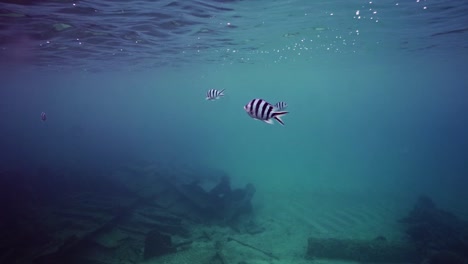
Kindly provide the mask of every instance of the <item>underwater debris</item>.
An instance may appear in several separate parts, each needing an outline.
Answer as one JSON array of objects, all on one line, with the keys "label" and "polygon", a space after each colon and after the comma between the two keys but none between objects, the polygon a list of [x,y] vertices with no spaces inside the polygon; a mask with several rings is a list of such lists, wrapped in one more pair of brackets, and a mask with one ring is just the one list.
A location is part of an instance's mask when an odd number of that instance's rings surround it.
[{"label": "underwater debris", "polygon": [[252,184],[248,184],[243,188],[231,189],[229,177],[225,176],[220,179],[218,184],[209,191],[205,191],[200,185],[198,181],[190,183],[182,183],[172,180],[167,180],[178,194],[179,197],[171,204],[169,210],[179,211],[183,211],[188,218],[205,222],[211,222],[216,224],[231,225],[235,225],[241,216],[252,213],[251,201],[256,190]]},{"label": "underwater debris", "polygon": [[[37,170],[37,176],[31,173],[7,172],[1,179],[1,189],[0,196],[6,204],[11,205],[3,210],[5,217],[0,226],[2,233],[7,240],[2,245],[2,251],[0,255],[0,263],[76,263],[90,257],[89,251],[104,252],[111,250],[121,251],[129,245],[135,248],[129,238],[138,238],[138,231],[135,235],[130,231],[125,230],[127,220],[144,205],[145,201],[131,194],[125,187],[103,177],[95,177],[96,173],[77,171],[56,171],[41,167]],[[116,233],[121,234],[118,241],[104,241],[103,236]],[[130,259],[138,259],[140,254],[136,251]],[[73,177],[80,172],[81,177]],[[16,181],[8,181],[12,176]],[[110,240],[115,237],[109,236]]]},{"label": "underwater debris", "polygon": [[416,247],[420,256],[424,263],[446,263],[463,263],[468,262],[468,224],[460,219],[452,213],[437,208],[432,200],[426,196],[420,196],[417,201],[414,207],[407,216],[399,221],[406,225],[406,232]]},{"label": "underwater debris", "polygon": [[[138,263],[148,258],[161,258],[191,250],[193,238],[191,232],[193,226],[209,224],[223,226],[229,226],[242,233],[259,232],[263,229],[251,220],[252,209],[251,201],[256,189],[250,184],[243,188],[231,188],[229,177],[219,172],[217,178],[191,172],[188,175],[170,168],[168,173],[151,163],[149,170],[147,165],[128,168],[110,174],[106,171],[86,170],[53,170],[46,168],[39,168],[36,174],[7,171],[0,173],[0,196],[4,202],[3,214],[0,220],[0,229],[4,235],[1,246],[0,263],[71,264],[94,263],[108,264],[119,263],[123,259],[129,263]],[[221,262],[222,251],[218,249],[216,261]]]},{"label": "underwater debris", "polygon": [[267,256],[276,260],[279,260],[279,257],[276,256],[272,253],[256,247],[243,242],[239,240],[235,239],[231,237],[229,237],[228,236],[227,241],[234,241],[241,245],[254,250],[262,253]]}]

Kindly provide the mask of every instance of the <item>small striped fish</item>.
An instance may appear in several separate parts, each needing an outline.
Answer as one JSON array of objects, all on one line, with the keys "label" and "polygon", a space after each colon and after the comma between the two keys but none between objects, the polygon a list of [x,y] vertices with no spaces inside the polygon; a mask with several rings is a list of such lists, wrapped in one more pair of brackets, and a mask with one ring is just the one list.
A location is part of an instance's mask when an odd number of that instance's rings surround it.
[{"label": "small striped fish", "polygon": [[283,111],[279,111],[275,110],[274,106],[262,99],[252,99],[248,104],[244,106],[245,111],[249,114],[248,115],[255,119],[261,120],[269,124],[273,124],[272,118],[278,121],[282,126],[285,123],[281,120],[281,116],[286,114],[289,112]]},{"label": "small striped fish", "polygon": [[282,101],[278,102],[273,106],[278,110],[283,110],[287,108],[288,107],[287,103],[286,103]]},{"label": "small striped fish", "polygon": [[215,89],[209,89],[206,95],[206,100],[213,100],[218,99],[223,96],[224,96],[224,89],[220,91]]}]

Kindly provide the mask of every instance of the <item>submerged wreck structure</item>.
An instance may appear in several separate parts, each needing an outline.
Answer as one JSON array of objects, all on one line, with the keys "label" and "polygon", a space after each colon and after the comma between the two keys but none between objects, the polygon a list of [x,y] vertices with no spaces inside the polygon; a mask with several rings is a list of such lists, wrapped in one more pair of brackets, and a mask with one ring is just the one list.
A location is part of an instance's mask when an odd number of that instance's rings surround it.
[{"label": "submerged wreck structure", "polygon": [[[238,232],[259,232],[260,228],[252,223],[252,211],[251,200],[255,193],[255,187],[249,183],[244,188],[232,189],[229,177],[221,172],[214,173],[208,178],[196,172],[184,173],[169,169],[162,169],[152,163],[138,166],[127,166],[104,177],[99,171],[50,171],[44,168],[34,174],[6,171],[0,174],[2,190],[0,196],[3,206],[0,222],[0,263],[30,263],[40,264],[71,263],[90,264],[139,263],[147,259],[183,250],[191,246],[192,242],[198,239],[197,234],[192,233],[193,227],[199,225],[212,225],[229,226]],[[219,253],[213,248],[213,256]]]}]

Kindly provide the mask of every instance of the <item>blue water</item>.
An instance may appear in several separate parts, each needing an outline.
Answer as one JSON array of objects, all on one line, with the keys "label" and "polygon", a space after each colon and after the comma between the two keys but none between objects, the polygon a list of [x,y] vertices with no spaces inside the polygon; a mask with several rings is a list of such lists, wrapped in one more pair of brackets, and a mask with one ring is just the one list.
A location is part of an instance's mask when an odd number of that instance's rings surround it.
[{"label": "blue water", "polygon": [[[282,193],[281,200],[294,191],[392,195],[414,198],[425,192],[443,206],[466,208],[468,179],[468,74],[468,3],[462,0],[368,1],[314,1],[300,0],[278,1],[164,1],[68,1],[1,1],[0,6],[0,129],[1,171],[19,170],[32,173],[43,166],[56,170],[73,170],[85,167],[110,172],[124,164],[142,160],[172,162],[222,170],[230,174],[234,185],[256,184],[258,192],[256,203],[266,204],[272,201],[260,199],[266,192]],[[262,98],[273,103],[284,100],[289,106],[284,128],[278,124],[270,125],[250,118],[242,107],[254,98]],[[204,100],[207,89],[226,89],[225,96],[213,102]],[[47,122],[40,121],[41,111],[47,113]]]}]

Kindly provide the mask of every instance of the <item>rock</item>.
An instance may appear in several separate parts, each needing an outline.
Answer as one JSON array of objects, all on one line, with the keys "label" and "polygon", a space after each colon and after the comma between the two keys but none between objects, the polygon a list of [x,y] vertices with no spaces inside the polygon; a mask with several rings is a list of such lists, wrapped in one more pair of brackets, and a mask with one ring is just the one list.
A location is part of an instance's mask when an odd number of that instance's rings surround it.
[{"label": "rock", "polygon": [[[409,212],[408,216],[401,220],[406,226],[406,232],[414,245],[417,247],[422,259],[428,259],[434,263],[452,263],[452,262],[437,261],[439,259],[445,259],[445,257],[457,255],[468,261],[468,223],[459,218],[455,215],[447,211],[437,208],[432,200],[425,196],[421,196],[418,200],[413,209]],[[432,251],[445,252],[443,255],[439,254],[434,256],[429,255]],[[453,254],[446,254],[446,252],[452,252]],[[459,263],[455,261],[453,263]]]},{"label": "rock", "polygon": [[145,240],[144,259],[148,259],[154,257],[161,256],[167,254],[172,253],[177,250],[173,247],[171,237],[168,235],[163,234],[156,230],[153,230],[148,233]]}]

